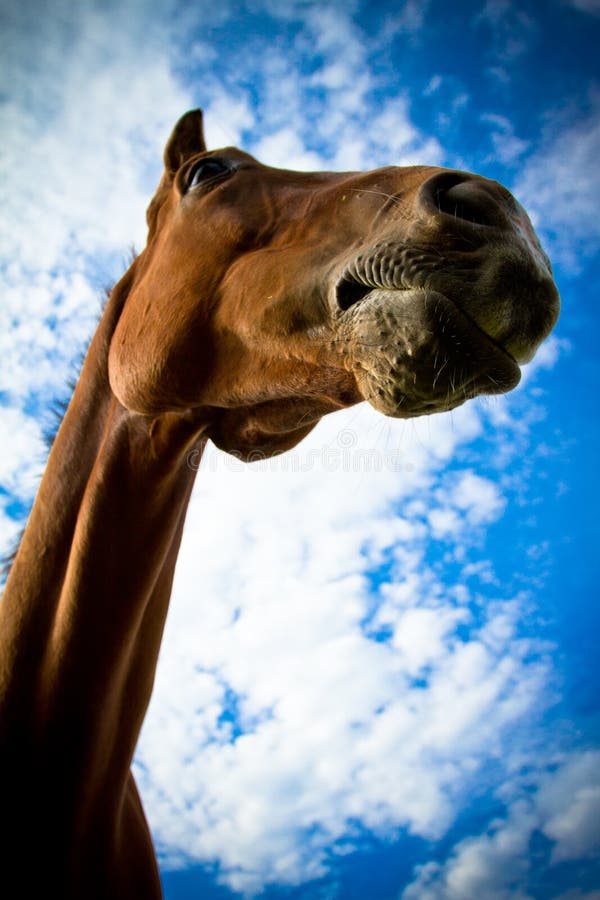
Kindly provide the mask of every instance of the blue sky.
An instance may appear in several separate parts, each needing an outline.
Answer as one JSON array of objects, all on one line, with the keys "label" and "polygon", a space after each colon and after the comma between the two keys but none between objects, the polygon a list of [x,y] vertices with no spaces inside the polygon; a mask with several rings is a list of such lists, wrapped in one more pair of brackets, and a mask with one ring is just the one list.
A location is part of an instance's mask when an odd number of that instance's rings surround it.
[{"label": "blue sky", "polygon": [[0,544],[9,549],[32,501],[44,458],[43,434],[96,321],[102,289],[121,274],[131,246],[145,241],[144,209],[159,178],[162,147],[175,120],[188,108],[203,106],[209,147],[236,144],[268,163],[293,168],[365,169],[387,164],[432,163],[473,170],[506,183],[527,207],[553,263],[564,305],[559,324],[510,396],[473,402],[450,414],[409,422],[385,420],[364,406],[327,418],[292,455],[248,468],[212,449],[202,464],[184,538],[153,702],[138,749],[135,770],[155,837],[167,900],[253,896],[291,900],[598,900],[600,894],[599,612],[597,603],[598,291],[600,232],[600,3],[596,0],[445,2],[230,2],[4,3],[3,152],[0,332]]}]

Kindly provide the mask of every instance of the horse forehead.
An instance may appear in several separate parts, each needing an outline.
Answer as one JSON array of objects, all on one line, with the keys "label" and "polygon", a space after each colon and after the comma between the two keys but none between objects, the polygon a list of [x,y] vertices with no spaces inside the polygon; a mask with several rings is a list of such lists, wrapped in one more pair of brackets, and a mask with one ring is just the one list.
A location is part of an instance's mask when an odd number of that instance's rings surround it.
[{"label": "horse forehead", "polygon": [[268,188],[285,193],[291,189],[312,190],[316,192],[329,192],[333,188],[365,185],[372,181],[382,180],[401,189],[409,190],[417,187],[434,172],[439,171],[438,167],[418,165],[404,166],[389,165],[358,170],[296,170],[272,166],[235,147],[227,147],[198,157],[206,156],[225,157],[238,162],[240,169],[252,170],[252,186]]},{"label": "horse forehead", "polygon": [[275,168],[255,162],[257,169],[257,183],[261,182],[261,174],[265,185],[269,185],[285,193],[287,189],[306,189],[325,196],[337,196],[337,188],[342,196],[347,191],[355,191],[359,193],[379,184],[386,187],[391,191],[410,191],[418,188],[429,176],[439,170],[435,167],[421,166],[410,166],[406,167],[392,166],[377,167],[365,170],[349,171],[339,171],[327,170],[306,172]]}]

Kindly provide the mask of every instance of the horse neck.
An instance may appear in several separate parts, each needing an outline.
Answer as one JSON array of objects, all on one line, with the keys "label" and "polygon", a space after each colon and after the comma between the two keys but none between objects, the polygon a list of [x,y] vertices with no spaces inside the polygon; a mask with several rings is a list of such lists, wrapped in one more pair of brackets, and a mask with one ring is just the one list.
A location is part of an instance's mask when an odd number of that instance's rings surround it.
[{"label": "horse neck", "polygon": [[77,777],[100,788],[104,779],[122,782],[126,777],[151,690],[184,519],[195,473],[185,460],[190,449],[204,447],[201,428],[190,417],[167,414],[153,421],[125,410],[110,391],[107,366],[108,347],[128,288],[124,285],[113,294],[89,349],[75,392],[53,446],[35,503],[0,604],[0,737],[4,729],[17,754],[29,751],[33,758],[61,759],[61,768],[75,784]]}]

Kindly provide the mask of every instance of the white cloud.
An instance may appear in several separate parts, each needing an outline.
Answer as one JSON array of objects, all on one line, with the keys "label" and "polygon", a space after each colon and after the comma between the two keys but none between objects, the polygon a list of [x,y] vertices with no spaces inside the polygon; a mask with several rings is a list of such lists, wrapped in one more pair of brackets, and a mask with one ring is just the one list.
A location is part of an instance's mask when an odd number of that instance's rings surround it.
[{"label": "white cloud", "polygon": [[461,529],[461,519],[456,510],[448,508],[434,508],[429,512],[428,516],[434,538],[439,539],[456,534]]},{"label": "white cloud", "polygon": [[441,86],[442,86],[443,80],[441,76],[436,74],[432,76],[424,92],[425,96],[429,96],[438,92]]},{"label": "white cloud", "polygon": [[22,411],[19,407],[2,405],[0,412],[0,587],[4,579],[3,564],[16,548],[21,529],[22,510],[28,509],[42,473],[47,451],[39,421]]},{"label": "white cloud", "polygon": [[392,21],[387,27],[388,33],[391,29],[395,32],[413,34],[418,33],[424,26],[427,12],[430,4],[429,0],[405,0],[403,7],[397,14],[393,16]]},{"label": "white cloud", "polygon": [[317,154],[306,150],[301,140],[292,128],[286,127],[276,132],[265,136],[258,141],[253,148],[254,154],[264,163],[275,166],[303,171],[312,171],[322,169],[324,160]]},{"label": "white cloud", "polygon": [[501,497],[499,487],[489,480],[478,475],[471,471],[466,471],[461,474],[453,488],[452,499],[455,505],[460,509],[464,511],[469,525],[478,525],[495,521],[501,514],[505,506],[505,500]]},{"label": "white cloud", "polygon": [[600,194],[600,175],[596,162],[600,154],[600,119],[598,115],[599,101],[596,97],[589,113],[565,122],[564,112],[558,113],[549,130],[551,135],[541,149],[528,157],[514,186],[514,193],[530,212],[534,224],[549,245],[553,256],[577,272],[582,260],[596,252],[600,244],[600,224],[597,213],[598,201]]},{"label": "white cloud", "polygon": [[455,538],[466,529],[495,521],[502,513],[505,503],[496,484],[466,469],[454,478],[451,485],[439,489],[434,493],[436,504],[429,510],[428,517],[433,535],[436,539]]},{"label": "white cloud", "polygon": [[426,165],[440,165],[443,158],[443,150],[436,138],[424,136],[411,121],[407,96],[399,96],[386,101],[381,111],[372,121],[372,133],[374,143],[386,148],[386,152],[396,165],[405,166],[421,164]]},{"label": "white cloud", "polygon": [[522,368],[522,374],[521,381],[516,390],[523,390],[535,377],[540,370],[551,369],[555,366],[560,358],[569,354],[572,350],[570,343],[567,339],[557,337],[556,335],[551,335],[540,347],[532,361]]},{"label": "white cloud", "polygon": [[469,618],[465,609],[452,609],[412,608],[404,611],[397,617],[392,643],[394,647],[399,653],[403,666],[410,675],[416,677],[425,667],[436,663],[446,654],[449,637],[455,630],[458,623]]},{"label": "white cloud", "polygon": [[241,146],[243,142],[242,137],[245,132],[251,132],[255,125],[256,117],[251,107],[249,97],[244,93],[238,92],[234,95],[230,95],[222,88],[215,88],[211,93],[211,99],[204,112],[205,137],[208,148],[213,149],[225,146]]},{"label": "white cloud", "polygon": [[28,501],[36,487],[46,453],[46,449],[39,423],[33,418],[23,413],[20,409],[13,407],[3,407],[0,419],[0,445],[4,448],[10,447],[10,453],[3,452],[0,456],[0,483],[6,491],[23,501]]},{"label": "white cloud", "polygon": [[488,113],[481,116],[481,120],[491,126],[490,137],[494,151],[487,161],[498,161],[506,165],[512,165],[517,163],[529,147],[530,143],[518,137],[514,132],[514,126],[506,117],[496,114]]},{"label": "white cloud", "polygon": [[[482,897],[491,900],[510,900],[515,897],[531,900],[526,887],[531,864],[529,849],[532,836],[538,830],[553,842],[552,863],[597,856],[600,845],[600,784],[599,773],[600,753],[593,751],[572,752],[550,771],[539,770],[528,776],[529,790],[519,793],[509,804],[506,816],[491,823],[484,834],[463,839],[454,848],[445,863],[430,862],[416,868],[414,881],[401,893],[401,900],[463,900]],[[557,900],[593,899],[596,892],[587,894],[575,892],[552,896]]]},{"label": "white cloud", "polygon": [[479,14],[479,18],[486,20],[496,25],[510,12],[510,0],[486,0],[484,8]]},{"label": "white cloud", "polygon": [[[132,53],[130,10],[115,11],[116,19],[69,7],[70,39],[58,16],[32,21],[25,7],[17,8],[7,64],[13,99],[3,105],[3,162],[9,177],[2,179],[1,251],[8,264],[3,268],[1,282],[3,300],[0,315],[1,390],[22,402],[34,395],[43,402],[62,393],[99,313],[102,289],[120,274],[129,247],[145,243],[145,207],[160,173],[162,147],[172,123],[190,103],[190,97],[172,75],[167,51],[157,49],[152,23],[145,30],[145,42]],[[23,69],[21,50],[25,44],[30,65]]]},{"label": "white cloud", "polygon": [[[129,60],[122,60],[107,71],[87,75],[88,60],[82,55],[81,60],[72,59],[73,75],[64,87],[64,106],[51,122],[37,127],[35,135],[26,115],[12,117],[9,128],[4,128],[6,161],[11,173],[11,189],[3,191],[4,214],[11,227],[3,237],[2,252],[9,258],[17,257],[28,270],[45,269],[72,264],[65,254],[77,259],[94,253],[105,254],[145,240],[144,213],[150,186],[137,181],[145,166],[152,166],[156,178],[166,128],[190,103],[190,99],[176,88],[163,61],[156,59],[152,66],[152,80]],[[154,92],[162,96],[159,114],[154,99]]]},{"label": "white cloud", "polygon": [[600,752],[586,751],[567,759],[564,764],[542,782],[537,799],[537,805],[542,821],[542,830],[555,843],[552,854],[553,862],[585,858],[596,858],[600,852]]},{"label": "white cloud", "polygon": [[15,402],[23,402],[33,393],[42,394],[46,404],[64,395],[69,380],[76,374],[78,357],[100,315],[101,301],[100,293],[91,286],[83,271],[84,267],[80,259],[73,260],[71,271],[61,268],[52,272],[28,269],[17,257],[3,272],[3,302],[0,308],[0,353],[3,363],[0,373],[0,391]]},{"label": "white cloud", "polygon": [[511,78],[507,69],[512,62],[528,52],[536,37],[539,26],[535,19],[526,11],[519,8],[509,0],[486,0],[485,6],[476,16],[476,24],[485,25],[489,27],[494,56],[503,64],[497,67],[491,67],[488,71],[503,80]]},{"label": "white cloud", "polygon": [[459,844],[447,865],[431,862],[417,868],[417,878],[401,893],[401,900],[473,900],[484,897],[488,900],[531,900],[530,896],[523,888],[522,884],[527,868],[526,853],[534,820],[526,804],[517,804],[514,808],[510,821],[493,823],[488,833],[480,837],[466,839]]},{"label": "white cloud", "polygon": [[600,16],[600,0],[565,0],[565,4],[571,6],[578,10],[596,16]]},{"label": "white cloud", "polygon": [[600,900],[600,890],[593,890],[590,892],[584,891],[576,888],[556,896],[551,900]]}]

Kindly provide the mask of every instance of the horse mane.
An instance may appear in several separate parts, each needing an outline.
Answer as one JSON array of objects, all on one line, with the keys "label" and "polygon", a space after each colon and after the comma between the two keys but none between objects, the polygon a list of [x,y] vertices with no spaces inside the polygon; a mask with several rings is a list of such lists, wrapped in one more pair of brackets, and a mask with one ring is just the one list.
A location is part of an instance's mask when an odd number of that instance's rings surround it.
[{"label": "horse mane", "polygon": [[[100,302],[95,324],[85,345],[74,357],[70,364],[71,371],[63,388],[58,396],[52,399],[44,411],[46,420],[42,428],[42,436],[46,449],[45,457],[42,461],[44,467],[53,445],[74,391],[78,380],[92,335],[103,313],[113,287],[105,286],[101,291],[99,295]],[[22,541],[34,498],[32,497],[29,504],[23,525],[19,530],[11,548],[7,552],[0,555],[0,583],[4,583],[8,577]],[[132,247],[126,265],[127,269],[138,254]]]}]

